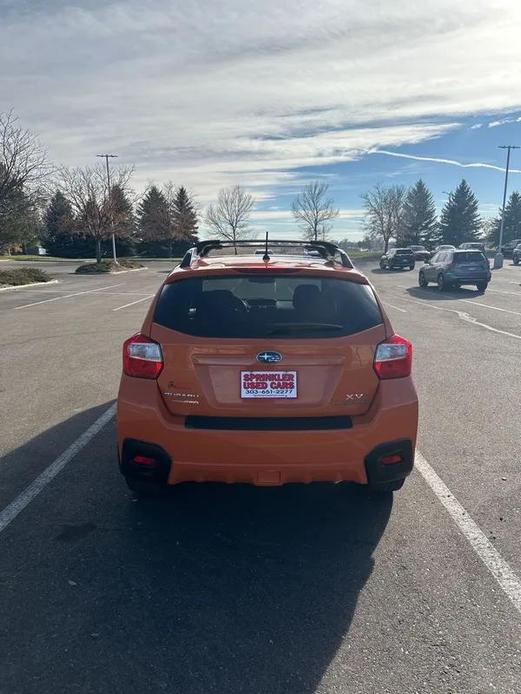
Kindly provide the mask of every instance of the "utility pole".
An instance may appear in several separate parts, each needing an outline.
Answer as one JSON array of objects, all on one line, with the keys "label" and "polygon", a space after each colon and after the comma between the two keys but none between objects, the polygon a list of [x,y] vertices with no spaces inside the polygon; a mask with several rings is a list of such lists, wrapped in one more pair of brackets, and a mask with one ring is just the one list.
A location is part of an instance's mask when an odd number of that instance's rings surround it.
[{"label": "utility pole", "polygon": [[505,173],[505,177],[503,198],[501,218],[500,233],[498,248],[494,260],[494,269],[501,269],[503,266],[503,260],[504,260],[502,252],[503,236],[506,200],[510,158],[511,150],[520,148],[519,146],[511,145],[499,146],[500,149],[507,149],[507,157]]},{"label": "utility pole", "polygon": [[[107,185],[107,201],[110,202],[111,188],[110,177],[109,162],[109,158],[117,158],[117,155],[109,154],[100,154],[96,157],[104,158],[106,163]],[[116,250],[115,237],[113,229],[113,217],[111,213],[112,244],[113,258],[115,263],[118,263],[117,258]]]}]

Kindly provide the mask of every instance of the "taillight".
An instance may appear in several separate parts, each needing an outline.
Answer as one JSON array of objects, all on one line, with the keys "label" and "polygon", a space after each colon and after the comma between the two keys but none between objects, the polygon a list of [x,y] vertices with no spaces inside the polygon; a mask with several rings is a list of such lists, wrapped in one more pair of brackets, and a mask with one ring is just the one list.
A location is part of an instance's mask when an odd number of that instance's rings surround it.
[{"label": "taillight", "polygon": [[377,346],[374,362],[374,370],[380,379],[389,379],[406,377],[410,375],[412,364],[412,345],[410,341],[398,335],[394,335]]},{"label": "taillight", "polygon": [[137,334],[125,341],[123,347],[123,370],[126,375],[141,378],[154,379],[158,377],[162,370],[163,366],[163,359],[160,345],[151,339],[141,334]]}]

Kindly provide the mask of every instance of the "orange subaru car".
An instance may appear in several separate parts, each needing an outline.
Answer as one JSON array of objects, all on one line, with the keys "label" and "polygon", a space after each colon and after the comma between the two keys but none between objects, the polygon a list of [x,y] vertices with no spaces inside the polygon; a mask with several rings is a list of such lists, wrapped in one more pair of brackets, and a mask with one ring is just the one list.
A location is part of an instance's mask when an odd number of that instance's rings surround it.
[{"label": "orange subaru car", "polygon": [[278,485],[294,482],[354,482],[385,493],[399,489],[413,466],[419,404],[411,375],[412,343],[395,333],[371,284],[339,247],[323,242],[265,241],[238,242],[202,241],[188,252],[179,266],[168,275],[153,300],[140,332],[127,340],[123,347],[123,368],[117,408],[119,466],[130,488],[144,494],[186,481]]}]

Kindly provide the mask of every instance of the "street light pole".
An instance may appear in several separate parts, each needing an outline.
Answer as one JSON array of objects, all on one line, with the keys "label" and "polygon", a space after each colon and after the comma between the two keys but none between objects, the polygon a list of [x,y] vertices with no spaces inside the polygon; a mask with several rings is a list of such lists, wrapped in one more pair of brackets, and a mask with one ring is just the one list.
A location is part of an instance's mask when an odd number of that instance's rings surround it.
[{"label": "street light pole", "polygon": [[[100,154],[96,157],[104,158],[106,164],[107,186],[107,201],[111,200],[110,199],[111,184],[110,179],[109,158],[117,158],[117,155],[109,154]],[[113,219],[111,214],[112,242],[113,258],[115,263],[117,263],[116,245],[115,240],[115,235],[113,229]]]},{"label": "street light pole", "polygon": [[503,257],[502,250],[503,236],[505,212],[506,201],[508,180],[510,159],[511,150],[515,149],[519,149],[519,146],[511,145],[499,146],[500,149],[507,149],[507,157],[505,173],[504,191],[503,196],[500,230],[499,242],[497,252],[494,259],[494,269],[501,269],[503,266]]}]

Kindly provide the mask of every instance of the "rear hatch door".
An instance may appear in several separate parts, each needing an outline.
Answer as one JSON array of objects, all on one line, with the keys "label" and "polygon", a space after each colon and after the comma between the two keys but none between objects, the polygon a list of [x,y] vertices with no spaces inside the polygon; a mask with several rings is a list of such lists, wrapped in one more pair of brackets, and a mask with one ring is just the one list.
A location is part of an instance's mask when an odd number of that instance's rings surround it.
[{"label": "rear hatch door", "polygon": [[360,415],[368,410],[380,384],[372,366],[376,345],[385,339],[385,329],[378,304],[370,286],[347,280],[307,274],[285,275],[272,272],[261,274],[238,274],[215,277],[193,277],[177,280],[164,286],[157,305],[150,336],[162,345],[164,365],[158,384],[166,406],[172,414],[181,416],[196,415],[206,416],[271,417]]}]

